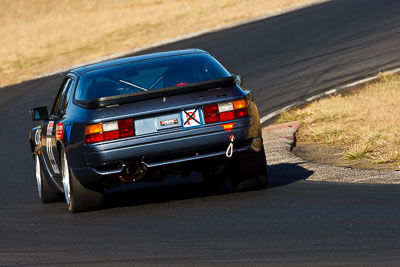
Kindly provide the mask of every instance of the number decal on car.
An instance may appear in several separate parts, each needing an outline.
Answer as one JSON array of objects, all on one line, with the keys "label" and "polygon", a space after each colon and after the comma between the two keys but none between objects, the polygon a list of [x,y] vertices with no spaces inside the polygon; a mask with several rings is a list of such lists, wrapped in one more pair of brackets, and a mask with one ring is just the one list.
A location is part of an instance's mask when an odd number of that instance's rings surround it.
[{"label": "number decal on car", "polygon": [[200,110],[201,109],[197,108],[195,109],[183,110],[181,113],[182,123],[183,129],[188,128],[195,127],[199,127],[203,126],[203,123]]}]

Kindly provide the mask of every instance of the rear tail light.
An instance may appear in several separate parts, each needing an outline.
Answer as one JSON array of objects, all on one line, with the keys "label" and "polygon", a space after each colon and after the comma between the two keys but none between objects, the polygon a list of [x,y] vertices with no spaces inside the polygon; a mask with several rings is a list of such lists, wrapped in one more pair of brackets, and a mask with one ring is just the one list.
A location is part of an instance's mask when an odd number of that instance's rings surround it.
[{"label": "rear tail light", "polygon": [[209,115],[205,115],[205,122],[206,124],[211,123],[219,122],[221,121],[220,118],[219,114],[211,114]]},{"label": "rear tail light", "polygon": [[235,117],[238,118],[247,117],[249,115],[248,110],[249,109],[243,109],[239,110],[235,110]]},{"label": "rear tail light", "polygon": [[104,139],[105,141],[119,139],[120,137],[120,132],[119,130],[115,130],[115,131],[104,132],[103,135],[104,135]]},{"label": "rear tail light", "polygon": [[237,100],[233,102],[233,108],[236,110],[246,108],[248,107],[247,102],[243,99],[239,100]]},{"label": "rear tail light", "polygon": [[223,103],[219,103],[218,106],[218,111],[221,112],[232,111],[233,109],[233,103],[231,102],[225,102]]},{"label": "rear tail light", "polygon": [[119,128],[118,121],[113,121],[109,122],[105,122],[102,124],[102,128],[103,130],[101,131],[107,132],[116,131],[114,130],[119,130]]},{"label": "rear tail light", "polygon": [[215,104],[215,105],[204,106],[203,109],[204,114],[211,114],[220,112],[218,110],[218,105]]},{"label": "rear tail light", "polygon": [[131,137],[135,135],[133,120],[131,117],[130,119],[126,119],[95,124],[87,125],[85,129],[85,142],[87,144],[119,139],[129,137]]},{"label": "rear tail light", "polygon": [[102,124],[94,124],[92,125],[87,125],[85,129],[85,135],[93,134],[96,133],[103,132],[103,129]]},{"label": "rear tail light", "polygon": [[93,143],[100,142],[104,141],[104,137],[103,133],[98,133],[96,134],[86,135],[85,138],[85,143]]},{"label": "rear tail light", "polygon": [[226,102],[205,106],[203,107],[203,111],[206,124],[227,121],[250,116],[249,115],[247,100],[241,99],[242,100],[237,100],[230,102]]},{"label": "rear tail light", "polygon": [[124,120],[119,120],[118,123],[119,130],[120,129],[133,128],[133,119],[122,119]]},{"label": "rear tail light", "polygon": [[132,128],[128,128],[126,129],[120,129],[119,134],[120,132],[120,138],[122,138],[134,136],[134,129]]},{"label": "rear tail light", "polygon": [[233,120],[235,119],[235,115],[234,111],[230,111],[226,112],[220,113],[220,120],[222,121]]}]

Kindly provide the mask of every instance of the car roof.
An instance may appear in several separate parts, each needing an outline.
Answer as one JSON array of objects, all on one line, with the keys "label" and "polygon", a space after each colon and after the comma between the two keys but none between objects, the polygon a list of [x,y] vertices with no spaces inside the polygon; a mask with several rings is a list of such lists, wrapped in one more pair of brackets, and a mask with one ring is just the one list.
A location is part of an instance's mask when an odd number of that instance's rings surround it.
[{"label": "car roof", "polygon": [[101,62],[80,67],[68,71],[74,73],[79,76],[85,73],[92,71],[109,67],[123,64],[136,62],[140,61],[153,59],[167,57],[184,55],[193,54],[209,54],[205,51],[200,49],[186,49],[184,50],[180,50],[164,52],[155,53],[135,56],[131,57],[127,57]]}]

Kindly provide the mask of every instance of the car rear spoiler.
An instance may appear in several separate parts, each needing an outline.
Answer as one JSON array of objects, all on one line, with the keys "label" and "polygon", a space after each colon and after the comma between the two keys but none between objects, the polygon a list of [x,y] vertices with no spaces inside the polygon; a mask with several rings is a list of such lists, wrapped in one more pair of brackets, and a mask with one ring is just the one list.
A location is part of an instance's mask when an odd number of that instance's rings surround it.
[{"label": "car rear spoiler", "polygon": [[141,101],[143,100],[163,97],[195,92],[218,88],[230,87],[236,84],[236,78],[233,76],[229,77],[201,82],[184,85],[151,90],[147,91],[139,92],[129,94],[104,97],[88,100],[74,100],[74,104],[86,108],[94,109],[109,106]]}]

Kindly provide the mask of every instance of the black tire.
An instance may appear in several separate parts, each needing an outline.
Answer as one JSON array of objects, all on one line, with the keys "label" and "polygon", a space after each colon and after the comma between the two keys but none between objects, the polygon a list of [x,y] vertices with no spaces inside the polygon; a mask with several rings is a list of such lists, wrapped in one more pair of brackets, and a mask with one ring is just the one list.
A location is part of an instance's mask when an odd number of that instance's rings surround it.
[{"label": "black tire", "polygon": [[261,176],[250,177],[252,178],[238,179],[233,179],[231,180],[232,186],[235,192],[242,192],[257,189],[261,189],[265,188],[268,184],[268,176],[266,175],[259,175]]},{"label": "black tire", "polygon": [[43,171],[41,167],[39,156],[38,154],[35,154],[34,160],[35,166],[35,171],[37,186],[39,197],[43,204],[56,202],[60,200],[59,195],[55,192],[51,190],[51,188],[48,183],[44,176]]},{"label": "black tire", "polygon": [[68,210],[73,213],[89,210],[97,209],[103,205],[104,197],[104,188],[102,184],[92,185],[93,189],[89,189],[83,186],[77,179],[69,167],[65,152],[61,150],[61,163],[63,180],[64,192]]},{"label": "black tire", "polygon": [[235,164],[236,168],[234,174],[232,175],[231,182],[233,189],[237,192],[241,192],[256,189],[260,189],[265,188],[268,184],[268,177],[267,164],[264,149],[260,150],[262,151],[256,153],[253,157],[250,157],[240,161]]}]

